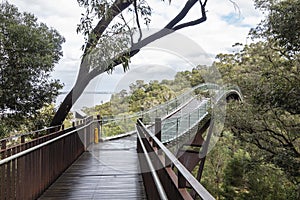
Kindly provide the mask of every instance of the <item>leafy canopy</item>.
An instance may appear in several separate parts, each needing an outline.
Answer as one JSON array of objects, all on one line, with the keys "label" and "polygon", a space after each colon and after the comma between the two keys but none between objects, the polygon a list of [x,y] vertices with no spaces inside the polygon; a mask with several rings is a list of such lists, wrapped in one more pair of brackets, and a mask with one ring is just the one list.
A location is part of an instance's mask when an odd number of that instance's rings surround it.
[{"label": "leafy canopy", "polygon": [[299,32],[293,32],[300,27],[295,25],[299,20],[293,18],[300,13],[299,0],[271,1],[257,1],[259,7],[268,10],[268,15],[264,21],[255,29],[251,30],[251,35],[255,38],[261,39],[260,41],[243,47],[241,51],[231,54],[222,54],[218,55],[218,61],[214,63],[218,68],[223,76],[223,79],[228,82],[234,82],[240,86],[245,97],[245,103],[232,105],[229,115],[228,128],[241,140],[249,144],[253,144],[260,150],[255,153],[260,155],[258,160],[262,162],[271,163],[283,170],[290,181],[299,186],[300,182],[300,137],[299,133],[300,129],[300,85],[299,74],[300,70],[299,39]]},{"label": "leafy canopy", "polygon": [[61,45],[65,40],[56,30],[49,28],[44,24],[38,22],[36,17],[28,13],[20,13],[16,7],[7,3],[0,4],[0,97],[0,107],[1,123],[14,127],[21,123],[23,119],[30,117],[34,117],[43,106],[51,103],[58,94],[58,90],[62,87],[58,80],[51,80],[50,73],[56,64],[62,56],[62,50]]}]

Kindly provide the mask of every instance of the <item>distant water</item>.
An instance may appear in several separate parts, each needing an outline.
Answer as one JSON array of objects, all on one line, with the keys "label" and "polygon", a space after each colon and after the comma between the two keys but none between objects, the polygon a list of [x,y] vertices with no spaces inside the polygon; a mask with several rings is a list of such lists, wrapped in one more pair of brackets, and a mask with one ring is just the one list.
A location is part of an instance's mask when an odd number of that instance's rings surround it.
[{"label": "distant water", "polygon": [[[87,94],[85,93],[81,95],[81,96],[73,106],[72,110],[83,109],[81,108],[88,107],[92,107],[96,105],[99,105],[110,100],[111,96],[111,94]],[[62,94],[58,96],[56,101],[55,103],[57,107],[59,106],[66,96],[68,94]]]}]

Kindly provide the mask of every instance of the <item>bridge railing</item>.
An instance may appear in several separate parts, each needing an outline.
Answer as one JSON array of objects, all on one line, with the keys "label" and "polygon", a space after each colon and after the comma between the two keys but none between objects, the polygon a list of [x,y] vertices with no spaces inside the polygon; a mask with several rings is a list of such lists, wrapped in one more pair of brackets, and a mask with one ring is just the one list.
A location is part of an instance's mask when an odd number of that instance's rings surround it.
[{"label": "bridge railing", "polygon": [[[194,87],[188,90],[175,98],[153,108],[146,111],[142,111],[135,113],[131,115],[124,115],[124,114],[113,116],[101,116],[101,135],[103,138],[108,137],[113,137],[113,135],[121,135],[128,132],[135,130],[135,123],[138,118],[143,118],[144,123],[149,125],[154,124],[155,118],[160,117],[164,119],[171,115],[174,111],[178,110],[183,106],[189,101],[194,98],[198,91],[202,91],[211,89],[212,90],[219,89],[221,86],[211,83],[204,83]],[[116,134],[111,134],[113,132]]]},{"label": "bridge railing", "polygon": [[51,185],[61,174],[64,171],[88,148],[88,146],[94,142],[94,129],[99,125],[94,121],[86,121],[86,124],[80,124],[68,131],[61,131],[41,137],[38,142],[35,140],[7,149],[1,150],[0,171],[0,193],[1,199],[35,199],[41,195],[43,191]]},{"label": "bridge railing", "polygon": [[53,126],[38,130],[20,134],[17,134],[0,140],[1,147],[0,150],[0,160],[15,154],[19,152],[35,146],[50,140],[58,136],[76,129],[76,127],[79,127],[84,125],[92,121],[93,117],[90,116],[84,119],[73,121],[72,127],[66,128],[65,130],[64,125]]},{"label": "bridge railing", "polygon": [[209,105],[209,101],[203,100],[200,105],[189,112],[179,116],[162,120],[162,130],[161,128],[162,141],[163,143],[167,143],[172,141],[182,136],[196,125],[208,114]]},{"label": "bridge railing", "polygon": [[25,143],[27,141],[38,138],[38,137],[43,136],[51,132],[51,130],[55,129],[59,129],[64,130],[64,126],[59,125],[59,126],[46,127],[46,128],[41,129],[24,133],[17,134],[4,138],[0,140],[1,148],[1,149],[5,149],[7,147],[14,146],[21,143]]},{"label": "bridge railing", "polygon": [[[194,177],[167,148],[161,141],[160,134],[159,132],[155,135],[148,130],[141,120],[137,120],[137,128],[138,132],[137,143],[137,149],[140,161],[141,169],[146,191],[149,198],[152,199],[193,199],[188,190],[191,190],[195,192],[200,198],[209,200],[214,198]],[[187,187],[189,184],[189,189]]]}]

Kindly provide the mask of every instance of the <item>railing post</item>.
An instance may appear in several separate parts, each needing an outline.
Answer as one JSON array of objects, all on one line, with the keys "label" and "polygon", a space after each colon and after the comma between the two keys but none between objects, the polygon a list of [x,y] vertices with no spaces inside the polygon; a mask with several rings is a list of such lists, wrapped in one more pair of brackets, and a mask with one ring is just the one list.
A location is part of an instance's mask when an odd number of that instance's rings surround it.
[{"label": "railing post", "polygon": [[176,121],[176,138],[178,138],[179,126],[179,118],[177,118]]},{"label": "railing post", "polygon": [[167,116],[169,114],[168,110],[169,112],[169,102],[167,102],[166,110],[167,112]]},{"label": "railing post", "polygon": [[22,135],[21,138],[21,142],[22,144],[25,143],[25,135]]},{"label": "railing post", "polygon": [[75,127],[75,121],[72,122],[72,127],[76,128]]},{"label": "railing post", "polygon": [[[155,118],[155,135],[160,142],[161,140],[161,130],[162,122],[161,118]],[[159,147],[155,142],[154,144],[156,148],[157,146],[158,150],[158,154],[161,155],[162,153],[159,148]]]},{"label": "railing post", "polygon": [[7,143],[6,139],[5,139],[1,141],[1,150],[7,149],[6,148],[6,143]]},{"label": "railing post", "polygon": [[64,124],[61,125],[61,130],[63,131],[65,128]]},{"label": "railing post", "polygon": [[83,132],[83,138],[84,142],[83,140],[84,147],[84,151],[87,151],[87,146],[88,148],[87,141],[87,131],[86,127],[84,127]]},{"label": "railing post", "polygon": [[171,167],[171,160],[167,157],[169,156],[165,155],[165,163],[164,163],[166,168],[169,167]]},{"label": "railing post", "polygon": [[[138,121],[139,121],[143,123],[143,118],[138,118],[137,121],[137,125],[140,126],[141,126]],[[151,141],[151,137],[149,138],[150,140],[148,141]],[[146,137],[146,136],[145,135],[145,137]]]},{"label": "railing post", "polygon": [[178,187],[179,189],[187,187],[186,186],[186,181],[182,174],[178,171]]},{"label": "railing post", "polygon": [[101,123],[102,123],[101,119],[101,115],[99,115],[101,114],[97,115],[97,119],[98,123],[97,122],[98,134],[98,138],[100,142],[102,140],[101,127]]},{"label": "railing post", "polygon": [[177,118],[176,123],[176,145],[178,147],[176,147],[178,151],[179,147],[178,140],[179,140],[178,136],[179,128],[179,118]]},{"label": "railing post", "polygon": [[162,123],[161,118],[155,118],[155,136],[159,139],[157,140],[161,141],[161,127]]}]

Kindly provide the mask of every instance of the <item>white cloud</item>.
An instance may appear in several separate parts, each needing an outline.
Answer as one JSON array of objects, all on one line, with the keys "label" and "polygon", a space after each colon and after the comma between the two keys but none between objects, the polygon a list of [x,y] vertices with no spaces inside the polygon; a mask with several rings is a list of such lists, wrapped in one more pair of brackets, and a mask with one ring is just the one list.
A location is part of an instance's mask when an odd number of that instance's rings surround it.
[{"label": "white cloud", "polygon": [[[218,53],[225,53],[232,50],[230,46],[237,42],[246,43],[247,35],[251,27],[255,27],[260,21],[262,16],[259,12],[255,10],[252,1],[239,0],[235,0],[238,7],[235,7],[230,0],[209,0],[207,4],[207,15],[208,19],[205,23],[192,27],[187,28],[178,32],[191,39],[201,47],[211,59]],[[14,4],[22,11],[30,12],[36,15],[41,22],[45,22],[47,25],[56,29],[66,38],[66,42],[63,46],[64,56],[55,69],[53,76],[62,80],[66,84],[66,89],[70,89],[75,80],[80,61],[81,53],[80,48],[84,42],[82,35],[76,34],[76,27],[79,22],[83,9],[79,7],[76,1],[64,0],[40,1],[42,0],[10,0],[9,2]],[[163,2],[160,0],[149,0],[149,4],[153,9],[152,19],[150,27],[155,28],[162,28],[180,11],[183,6],[183,1],[172,1],[170,6],[167,1]],[[136,66],[145,62],[154,63],[153,59],[157,59],[157,55],[149,53],[147,54],[142,54],[133,59],[132,65]],[[200,7],[197,3],[193,9],[186,17],[185,21],[200,18]],[[116,73],[117,78],[112,78],[113,75],[104,82],[105,87],[113,87],[114,83],[107,83],[110,81],[118,81],[121,76],[120,73]],[[165,55],[161,61],[157,60],[161,64],[167,66],[168,63],[172,64],[172,56]],[[198,55],[192,51],[186,55],[190,55],[190,59],[194,62],[198,59],[201,53]],[[177,61],[172,65],[176,66],[182,65],[185,63]],[[181,44],[178,40],[177,45],[182,48],[185,44]]]}]

